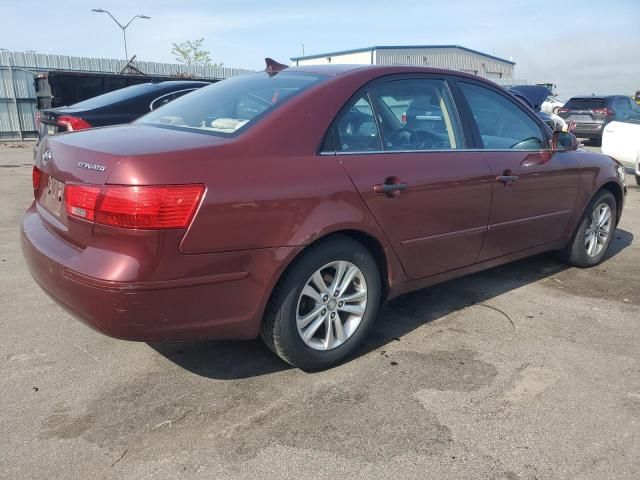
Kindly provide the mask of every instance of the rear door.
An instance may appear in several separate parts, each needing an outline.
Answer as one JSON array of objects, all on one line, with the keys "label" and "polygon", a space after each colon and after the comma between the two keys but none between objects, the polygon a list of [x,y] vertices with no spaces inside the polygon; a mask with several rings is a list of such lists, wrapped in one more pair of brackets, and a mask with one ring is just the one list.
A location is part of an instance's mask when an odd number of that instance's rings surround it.
[{"label": "rear door", "polygon": [[487,235],[478,260],[482,261],[560,240],[563,236],[577,197],[579,182],[579,170],[575,155],[567,152],[552,152],[549,147],[549,133],[532,111],[527,111],[505,92],[487,85],[464,80],[457,83],[461,96],[460,103],[467,116],[472,120],[477,150],[472,155],[477,162],[484,161],[490,165],[492,178],[492,204]]},{"label": "rear door", "polygon": [[413,278],[420,278],[468,265],[476,260],[486,231],[491,199],[490,168],[483,158],[465,153],[466,139],[445,77],[403,77],[377,82],[356,95],[339,116],[334,125],[336,152],[352,181],[392,244],[408,275]]}]

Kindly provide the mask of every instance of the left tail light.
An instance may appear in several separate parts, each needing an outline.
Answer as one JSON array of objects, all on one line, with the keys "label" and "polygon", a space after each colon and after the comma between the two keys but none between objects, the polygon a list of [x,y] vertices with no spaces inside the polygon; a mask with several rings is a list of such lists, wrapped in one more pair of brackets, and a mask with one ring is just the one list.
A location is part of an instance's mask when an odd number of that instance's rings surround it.
[{"label": "left tail light", "polygon": [[187,185],[139,186],[109,185],[103,186],[68,184],[65,191],[66,212],[69,216],[91,221],[101,224],[124,228],[139,229],[167,229],[188,227],[201,201],[204,191],[204,186],[199,184]]},{"label": "left tail light", "polygon": [[32,174],[32,182],[34,193],[34,194],[38,191],[40,184],[42,176],[42,172],[38,167],[34,165],[33,167]]},{"label": "left tail light", "polygon": [[74,131],[92,128],[92,126],[85,120],[79,117],[69,116],[59,116],[56,120],[57,125],[66,128],[67,131]]}]

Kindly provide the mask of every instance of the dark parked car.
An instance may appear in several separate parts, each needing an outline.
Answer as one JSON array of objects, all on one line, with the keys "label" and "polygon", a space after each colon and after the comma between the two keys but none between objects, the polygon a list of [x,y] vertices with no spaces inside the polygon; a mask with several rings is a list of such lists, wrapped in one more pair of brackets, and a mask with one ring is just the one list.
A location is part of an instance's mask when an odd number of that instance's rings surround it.
[{"label": "dark parked car", "polygon": [[199,81],[167,81],[155,83],[146,83],[130,86],[94,97],[69,106],[43,110],[37,113],[39,141],[45,136],[67,131],[75,131],[94,127],[98,127],[129,123],[147,113],[185,94],[211,84]]},{"label": "dark parked car", "polygon": [[547,86],[537,85],[519,85],[508,88],[509,92],[511,93],[535,111],[538,116],[553,130],[561,130],[565,129],[566,123],[560,118],[554,114],[553,115],[542,111],[541,110],[542,103],[551,95],[551,91]]},{"label": "dark parked car", "polygon": [[61,306],[93,328],[117,338],[144,341],[219,339],[250,339],[260,335],[270,349],[291,364],[307,369],[329,367],[353,354],[371,330],[381,302],[416,289],[546,251],[559,250],[569,264],[586,268],[603,262],[621,214],[626,191],[623,166],[605,155],[577,150],[577,139],[568,132],[553,132],[529,109],[505,90],[486,80],[454,71],[405,66],[367,66],[325,65],[256,73],[219,82],[177,100],[129,125],[51,136],[42,143],[33,176],[34,201],[22,220],[22,249],[32,276]]},{"label": "dark parked car", "polygon": [[558,110],[558,115],[568,123],[574,123],[575,127],[572,131],[577,137],[601,140],[604,128],[610,121],[626,121],[640,119],[640,107],[633,102],[628,96],[620,95],[613,95],[609,96],[582,96],[572,97],[564,106]]}]

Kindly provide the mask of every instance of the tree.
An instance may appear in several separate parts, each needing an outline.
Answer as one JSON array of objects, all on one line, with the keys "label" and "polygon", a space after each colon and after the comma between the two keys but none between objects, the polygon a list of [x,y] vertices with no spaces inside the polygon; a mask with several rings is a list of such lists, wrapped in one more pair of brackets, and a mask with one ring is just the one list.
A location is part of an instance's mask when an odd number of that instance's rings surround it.
[{"label": "tree", "polygon": [[222,64],[218,65],[212,62],[209,51],[201,48],[205,38],[200,38],[200,39],[178,43],[172,43],[172,48],[171,52],[175,57],[178,62],[188,65],[197,65],[217,67],[218,66],[222,66]]}]

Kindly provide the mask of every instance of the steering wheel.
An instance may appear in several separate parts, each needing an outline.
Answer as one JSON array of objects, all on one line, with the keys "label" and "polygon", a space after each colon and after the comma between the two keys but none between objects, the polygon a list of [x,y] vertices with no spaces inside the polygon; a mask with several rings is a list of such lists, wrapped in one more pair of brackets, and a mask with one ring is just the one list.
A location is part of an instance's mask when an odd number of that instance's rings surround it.
[{"label": "steering wheel", "polygon": [[442,143],[442,139],[437,135],[431,132],[424,130],[416,130],[411,132],[410,143],[413,148],[417,150],[429,150],[433,149],[438,146]]},{"label": "steering wheel", "polygon": [[430,150],[442,143],[442,139],[437,135],[431,132],[423,130],[412,130],[406,127],[402,127],[392,133],[388,139],[389,146],[400,146],[404,145],[411,148],[413,150]]},{"label": "steering wheel", "polygon": [[527,147],[529,142],[536,140],[538,144],[538,148],[542,148],[542,146],[538,137],[529,137],[525,139],[518,142],[514,144],[509,147],[511,149],[517,149],[523,147]]},{"label": "steering wheel", "polygon": [[412,132],[406,127],[403,127],[397,130],[396,130],[388,137],[387,141],[387,145],[391,147],[398,146],[406,145],[407,146],[411,145],[411,136]]}]

